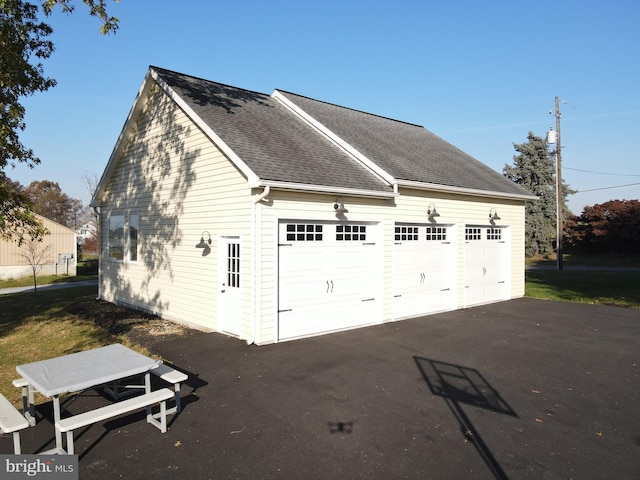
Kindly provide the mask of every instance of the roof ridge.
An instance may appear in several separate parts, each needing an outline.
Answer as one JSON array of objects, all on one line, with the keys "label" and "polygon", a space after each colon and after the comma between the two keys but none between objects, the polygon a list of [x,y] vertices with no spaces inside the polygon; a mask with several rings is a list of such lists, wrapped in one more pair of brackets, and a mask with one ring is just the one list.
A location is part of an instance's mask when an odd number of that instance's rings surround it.
[{"label": "roof ridge", "polygon": [[248,92],[265,96],[266,97],[270,97],[270,95],[266,93],[254,90],[252,90],[227,84],[221,82],[217,82],[206,78],[188,74],[165,68],[152,65],[149,65],[149,68],[153,69],[160,73],[163,71],[170,73],[179,75],[221,86],[226,88]]},{"label": "roof ridge", "polygon": [[353,108],[322,100],[315,99],[308,96],[285,90],[280,89],[276,89],[276,90],[285,94],[295,95],[306,99],[321,103],[332,106],[337,107],[355,112],[365,114],[370,116],[408,125],[425,129],[423,125],[416,124],[373,113]]}]

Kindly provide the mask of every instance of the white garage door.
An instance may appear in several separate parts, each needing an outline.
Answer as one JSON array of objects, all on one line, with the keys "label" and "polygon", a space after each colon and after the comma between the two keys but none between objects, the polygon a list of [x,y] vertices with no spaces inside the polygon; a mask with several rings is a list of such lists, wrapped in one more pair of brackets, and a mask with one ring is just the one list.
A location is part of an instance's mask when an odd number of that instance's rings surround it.
[{"label": "white garage door", "polygon": [[393,280],[394,298],[393,306],[395,319],[421,315],[455,308],[455,277],[456,273],[455,254],[455,237],[452,226],[444,225],[414,225],[396,224],[394,242]]},{"label": "white garage door", "polygon": [[278,338],[282,340],[312,335],[377,323],[381,317],[380,309],[381,255],[375,240],[375,226],[370,224],[352,223],[331,223],[292,221],[281,223],[279,229],[279,311]]},{"label": "white garage door", "polygon": [[474,226],[466,226],[465,231],[465,305],[475,305],[509,299],[509,263],[510,253],[509,242],[507,237],[508,229],[502,227]]}]

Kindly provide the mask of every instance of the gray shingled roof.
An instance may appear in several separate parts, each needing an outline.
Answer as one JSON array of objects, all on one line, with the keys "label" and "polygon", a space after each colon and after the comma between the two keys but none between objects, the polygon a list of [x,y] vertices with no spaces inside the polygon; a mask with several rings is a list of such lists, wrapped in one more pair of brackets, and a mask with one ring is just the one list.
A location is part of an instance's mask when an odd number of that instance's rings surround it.
[{"label": "gray shingled roof", "polygon": [[[155,67],[151,67],[188,105],[248,166],[263,181],[285,182],[342,189],[352,189],[388,193],[393,189],[390,185],[343,151],[271,96],[218,83]],[[331,104],[288,92],[278,91],[283,96],[360,152],[399,182],[408,181],[521,196],[530,193],[472,157],[422,127]]]},{"label": "gray shingled roof", "polygon": [[315,100],[292,93],[280,91],[280,93],[378,165],[398,180],[427,183],[508,194],[531,195],[531,193],[421,126],[410,124]]},{"label": "gray shingled roof", "polygon": [[151,67],[189,106],[251,169],[262,180],[331,187],[339,189],[351,189],[390,193],[393,187],[346,154],[325,137],[312,129],[279,102],[268,95],[221,84],[155,67]]}]

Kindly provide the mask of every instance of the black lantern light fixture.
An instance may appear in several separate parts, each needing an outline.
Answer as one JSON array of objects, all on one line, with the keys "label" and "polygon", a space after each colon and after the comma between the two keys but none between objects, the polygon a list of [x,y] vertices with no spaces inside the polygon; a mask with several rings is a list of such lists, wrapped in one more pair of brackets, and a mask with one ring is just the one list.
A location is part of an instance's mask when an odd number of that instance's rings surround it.
[{"label": "black lantern light fixture", "polygon": [[439,217],[440,215],[436,210],[435,204],[434,203],[430,203],[427,210],[428,218],[431,219],[436,218],[434,217]]},{"label": "black lantern light fixture", "polygon": [[[212,243],[211,237],[208,231],[203,231],[201,235],[201,237],[200,241],[196,246],[195,248],[201,248],[205,249],[209,247]],[[205,238],[206,235],[206,240]]]},{"label": "black lantern light fixture", "polygon": [[333,207],[334,210],[336,215],[341,215],[347,213],[348,213],[348,211],[344,204],[342,197],[338,196],[335,200]]}]

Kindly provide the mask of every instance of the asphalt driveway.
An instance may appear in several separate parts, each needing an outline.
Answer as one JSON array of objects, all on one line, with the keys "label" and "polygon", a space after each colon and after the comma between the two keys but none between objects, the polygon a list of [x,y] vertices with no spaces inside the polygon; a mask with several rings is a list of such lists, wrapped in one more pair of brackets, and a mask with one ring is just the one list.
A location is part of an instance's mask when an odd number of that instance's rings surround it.
[{"label": "asphalt driveway", "polygon": [[[154,343],[151,349],[191,375],[188,384],[183,386],[184,410],[172,422],[168,432],[162,435],[138,414],[77,431],[76,449],[80,456],[80,478],[301,479],[497,478],[526,479],[640,479],[640,310],[521,299],[507,302],[286,343],[257,347],[217,334],[195,333]],[[23,433],[23,451],[29,453],[51,446],[52,427],[47,417]],[[105,400],[98,396],[84,395],[76,401],[97,404]],[[1,438],[0,451],[11,452],[11,437]],[[39,406],[39,414],[50,417],[50,404]]]}]

